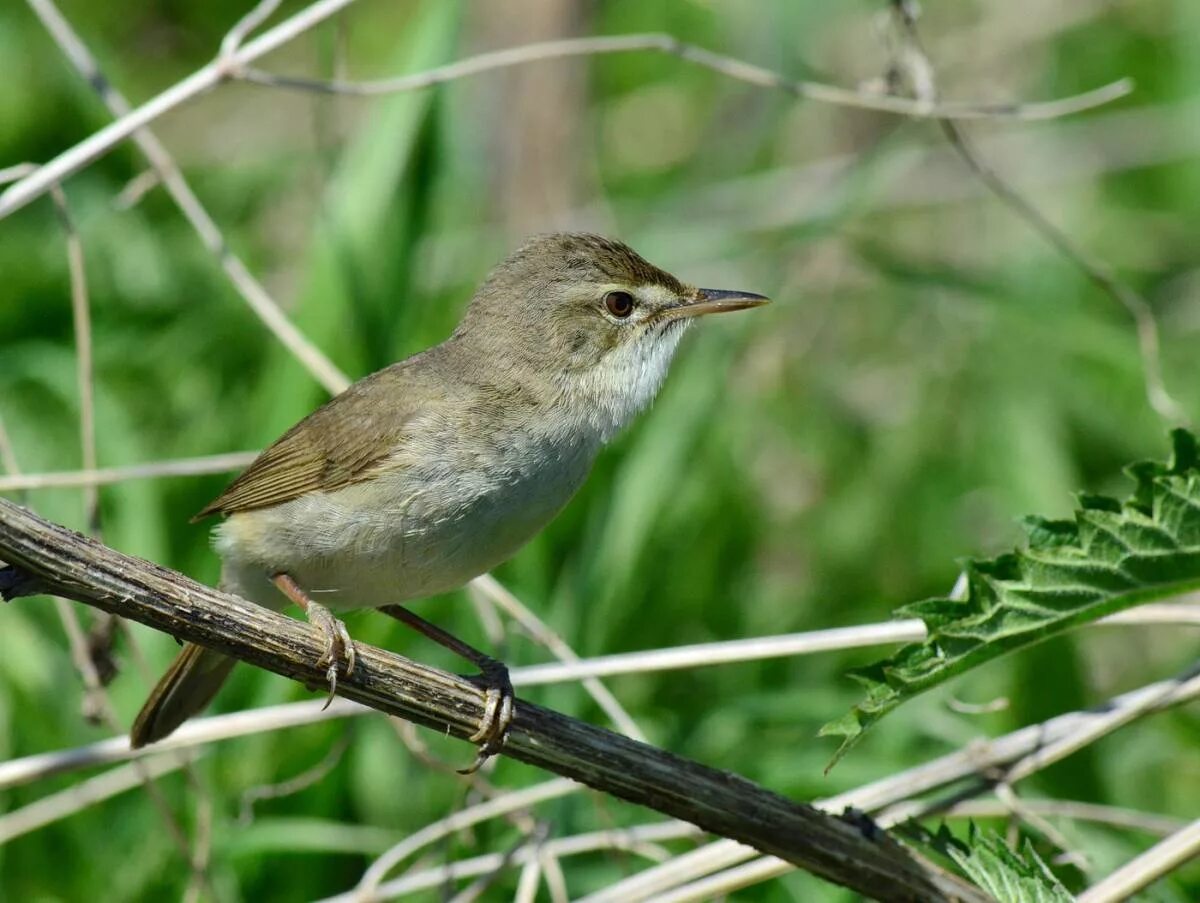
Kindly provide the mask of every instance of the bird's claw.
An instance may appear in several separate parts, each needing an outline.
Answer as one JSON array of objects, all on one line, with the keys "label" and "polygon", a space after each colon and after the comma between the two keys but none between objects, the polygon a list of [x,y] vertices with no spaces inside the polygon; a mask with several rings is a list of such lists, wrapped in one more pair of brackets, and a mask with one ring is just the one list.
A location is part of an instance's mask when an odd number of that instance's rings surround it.
[{"label": "bird's claw", "polygon": [[339,664],[345,660],[345,673],[347,677],[353,674],[356,663],[356,652],[353,642],[343,621],[335,618],[327,608],[310,601],[306,609],[307,618],[322,636],[325,642],[324,652],[317,662],[317,666],[328,665],[325,676],[330,689],[323,710],[330,705],[336,693]]},{"label": "bird's claw", "polygon": [[459,773],[466,775],[474,773],[492,756],[501,750],[507,738],[514,714],[514,692],[506,666],[497,661],[489,660],[482,665],[482,676],[486,683],[484,712],[477,729],[468,739],[481,745],[471,765],[464,769],[459,769]]}]

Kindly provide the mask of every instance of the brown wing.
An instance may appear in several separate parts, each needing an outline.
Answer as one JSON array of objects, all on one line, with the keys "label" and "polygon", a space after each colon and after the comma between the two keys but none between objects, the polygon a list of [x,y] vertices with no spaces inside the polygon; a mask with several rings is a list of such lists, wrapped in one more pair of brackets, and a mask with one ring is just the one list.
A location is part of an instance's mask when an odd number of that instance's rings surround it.
[{"label": "brown wing", "polygon": [[418,359],[413,358],[364,378],[299,422],[267,449],[213,501],[192,518],[193,522],[217,513],[229,514],[279,505],[312,491],[333,490],[368,478],[374,467],[392,454],[415,416],[438,401],[438,395],[412,366]]}]

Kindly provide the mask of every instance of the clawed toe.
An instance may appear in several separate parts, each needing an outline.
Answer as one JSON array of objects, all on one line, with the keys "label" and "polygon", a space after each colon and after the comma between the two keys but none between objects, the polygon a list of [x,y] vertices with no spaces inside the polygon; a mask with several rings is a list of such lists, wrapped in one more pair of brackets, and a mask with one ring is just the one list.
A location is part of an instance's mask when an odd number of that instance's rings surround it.
[{"label": "clawed toe", "polygon": [[302,608],[307,618],[324,640],[324,651],[316,663],[318,667],[327,666],[326,677],[330,692],[323,708],[328,708],[336,693],[339,663],[344,660],[346,664],[345,672],[348,677],[353,673],[356,662],[356,650],[345,624],[334,617],[328,609],[310,599],[289,574],[282,572],[274,575],[271,579],[285,596]]},{"label": "clawed toe", "polygon": [[403,622],[434,641],[480,668],[481,675],[475,682],[486,690],[484,712],[477,729],[468,740],[481,744],[474,762],[459,773],[470,774],[476,771],[492,756],[499,752],[505,743],[509,728],[514,718],[514,693],[507,668],[500,662],[486,655],[400,605],[381,606],[380,611]]},{"label": "clawed toe", "polygon": [[481,744],[472,765],[458,771],[463,774],[473,774],[492,756],[499,752],[505,743],[514,715],[514,692],[506,667],[500,662],[489,660],[483,665],[483,679],[487,681],[484,712],[477,730],[467,739]]},{"label": "clawed toe", "polygon": [[329,692],[324,708],[328,707],[336,694],[339,664],[345,661],[345,673],[348,677],[353,673],[356,662],[356,650],[344,622],[335,618],[325,607],[310,602],[306,612],[309,620],[322,636],[325,642],[324,652],[317,662],[318,666],[327,665],[326,678],[329,688]]}]

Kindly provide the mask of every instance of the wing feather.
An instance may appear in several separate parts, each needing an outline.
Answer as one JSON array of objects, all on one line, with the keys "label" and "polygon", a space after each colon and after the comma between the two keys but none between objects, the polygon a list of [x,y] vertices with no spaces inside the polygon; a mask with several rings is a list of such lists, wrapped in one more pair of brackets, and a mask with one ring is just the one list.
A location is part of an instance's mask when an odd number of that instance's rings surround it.
[{"label": "wing feather", "polygon": [[267,449],[215,499],[192,519],[276,506],[312,492],[331,491],[369,478],[379,464],[393,455],[416,416],[438,402],[439,394],[411,366],[418,358],[412,358],[364,378],[299,422]]}]

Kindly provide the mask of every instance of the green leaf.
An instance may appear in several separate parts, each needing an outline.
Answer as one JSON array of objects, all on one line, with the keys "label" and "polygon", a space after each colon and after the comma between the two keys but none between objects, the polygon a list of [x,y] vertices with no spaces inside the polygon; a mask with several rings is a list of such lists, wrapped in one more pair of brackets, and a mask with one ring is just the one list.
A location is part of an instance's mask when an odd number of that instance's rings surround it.
[{"label": "green leaf", "polygon": [[1006,903],[1071,903],[1074,898],[1042,861],[1027,837],[1020,854],[1010,849],[1001,837],[993,832],[980,832],[972,822],[966,844],[954,837],[943,825],[936,835],[925,835],[924,842],[953,860],[973,882],[997,900]]},{"label": "green leaf", "polygon": [[897,615],[922,618],[929,633],[926,641],[901,648],[889,658],[850,673],[866,689],[865,699],[845,716],[822,727],[821,734],[844,737],[831,767],[875,722],[905,700],[1006,653],[1029,646],[1067,630],[1133,606],[1200,587],[1200,460],[1196,437],[1181,428],[1172,432],[1173,454],[1170,463],[1140,462],[1126,469],[1136,486],[1127,501],[1083,494],[1073,520],[1026,519],[1026,548],[988,560],[971,560],[966,565],[968,591],[965,599],[935,598],[903,607]]}]

